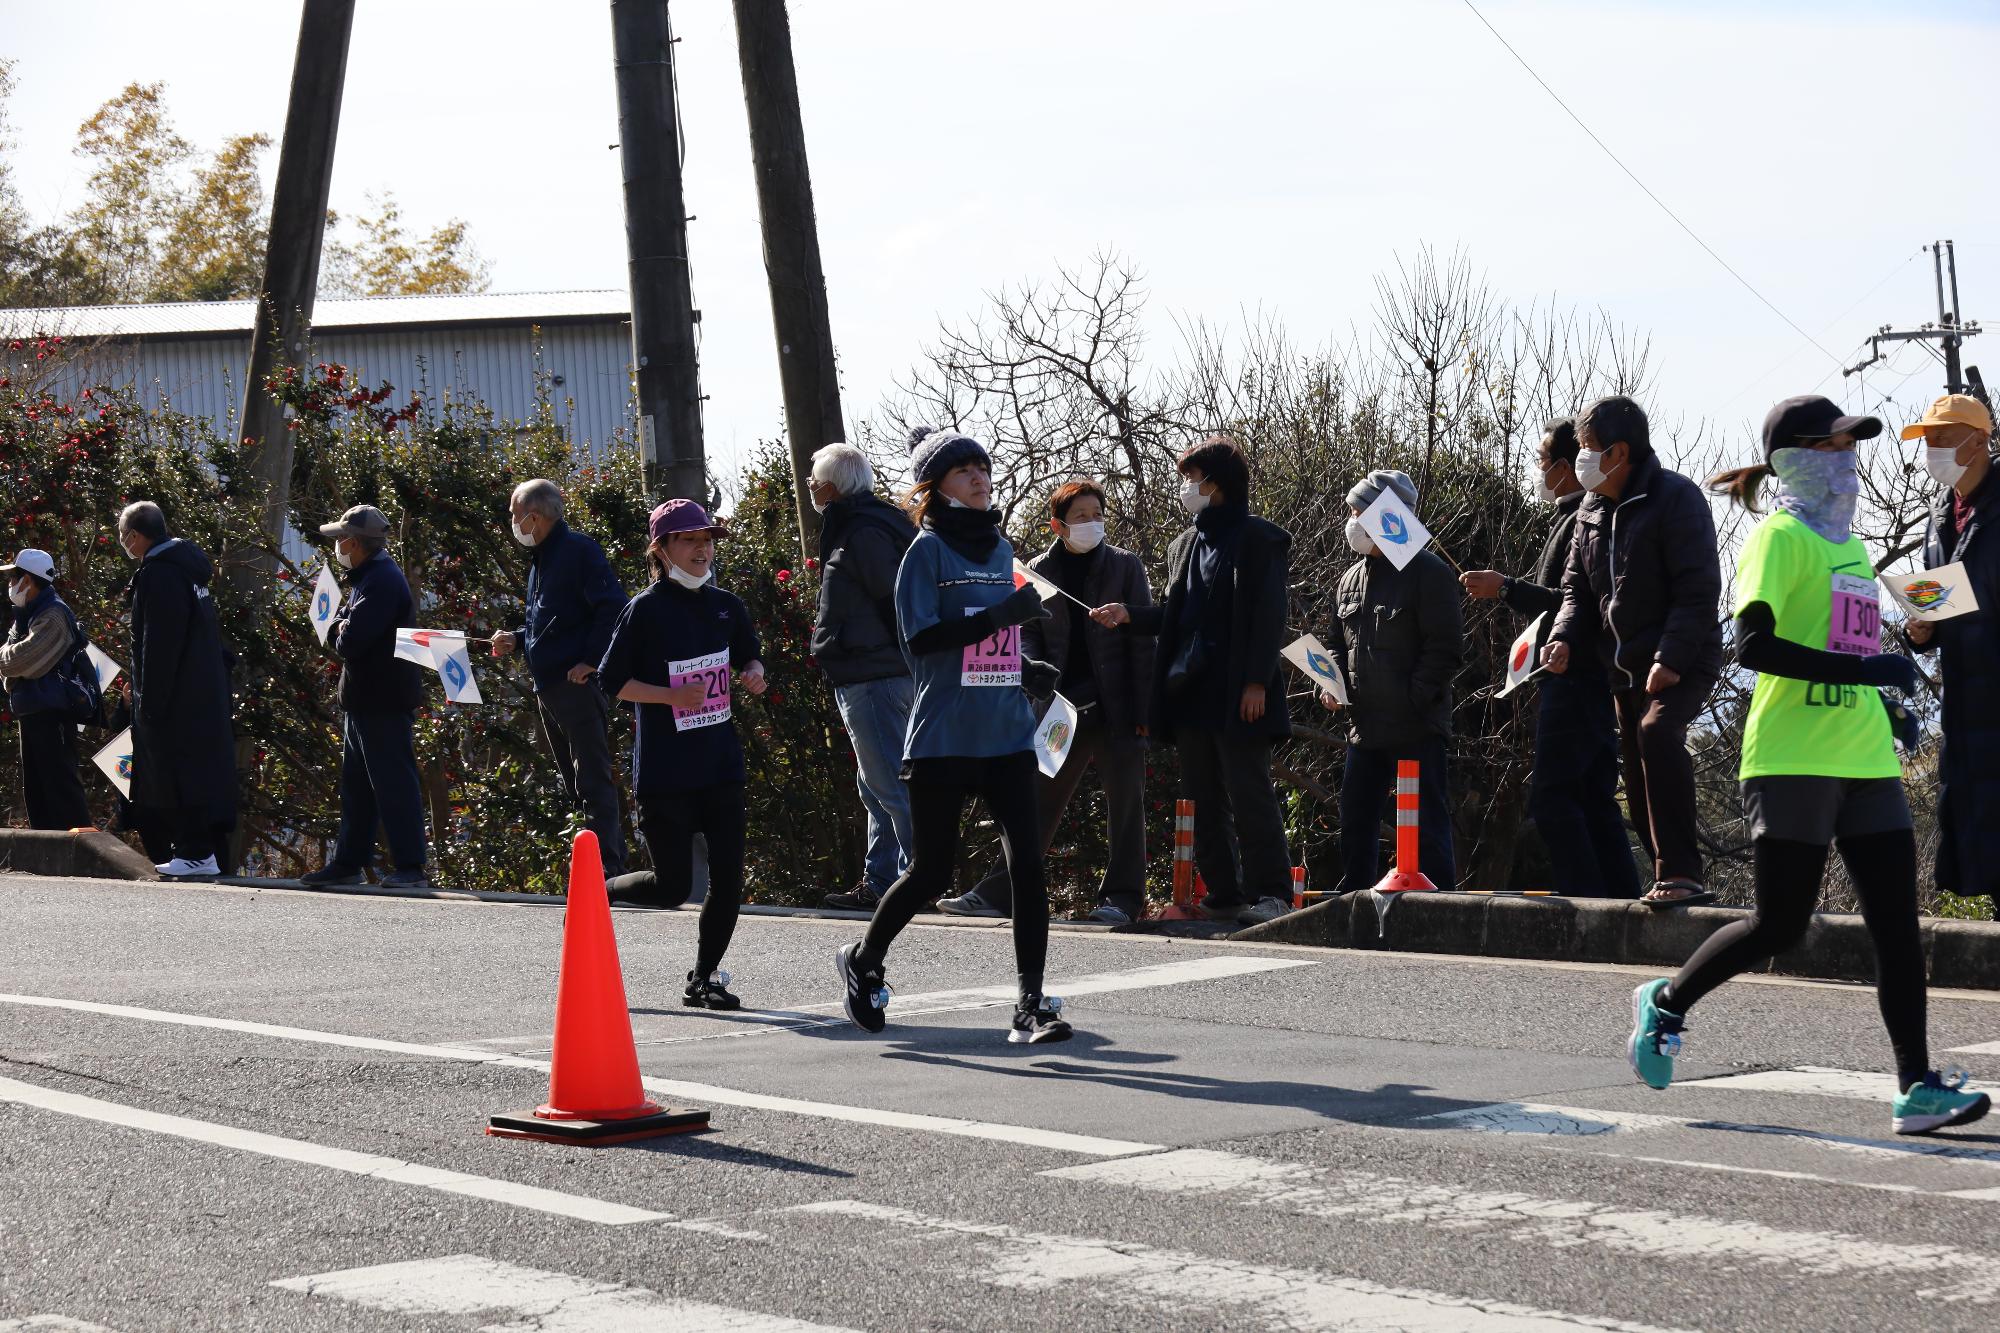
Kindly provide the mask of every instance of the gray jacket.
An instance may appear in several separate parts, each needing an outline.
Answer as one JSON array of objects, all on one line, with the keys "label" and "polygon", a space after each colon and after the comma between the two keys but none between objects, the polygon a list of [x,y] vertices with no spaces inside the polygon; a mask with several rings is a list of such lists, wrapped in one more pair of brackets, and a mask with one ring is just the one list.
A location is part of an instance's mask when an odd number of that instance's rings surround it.
[{"label": "gray jacket", "polygon": [[[1154,671],[1155,643],[1153,636],[1106,629],[1091,622],[1086,625],[1086,638],[1104,720],[1115,734],[1126,735],[1150,721],[1150,693]],[[1107,543],[1103,545],[1080,597],[1092,608],[1120,602],[1133,609],[1152,606],[1153,600],[1141,559],[1135,554]],[[1026,657],[1043,661],[1061,670],[1069,658],[1071,629],[1070,602],[1059,597],[1050,605],[1051,617],[1026,623],[1022,632],[1022,651]],[[1036,572],[1054,580],[1059,547],[1055,544],[1027,564]]]}]

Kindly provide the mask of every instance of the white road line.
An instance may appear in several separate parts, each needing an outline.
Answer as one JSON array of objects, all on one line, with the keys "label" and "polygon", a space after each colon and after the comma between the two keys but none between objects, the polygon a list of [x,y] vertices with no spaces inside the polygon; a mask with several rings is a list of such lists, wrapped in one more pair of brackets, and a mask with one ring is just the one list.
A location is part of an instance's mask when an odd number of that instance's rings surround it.
[{"label": "white road line", "polygon": [[1898,1093],[1894,1077],[1883,1073],[1808,1066],[1793,1069],[1763,1071],[1695,1080],[1683,1086],[1692,1088],[1774,1092],[1883,1102],[1886,1106]]},{"label": "white road line", "polygon": [[1454,1128],[1477,1132],[1558,1136],[1562,1137],[1607,1135],[1682,1126],[1689,1122],[1677,1117],[1646,1113],[1594,1110],[1537,1103],[1508,1102],[1473,1107],[1426,1116],[1413,1123],[1422,1124],[1441,1123]]},{"label": "white road line", "polygon": [[1949,1049],[1948,1053],[1957,1054],[1988,1055],[2000,1055],[2000,1041],[1995,1041]]},{"label": "white road line", "polygon": [[644,1288],[591,1280],[466,1254],[336,1271],[272,1282],[273,1287],[399,1315],[475,1315],[494,1312],[518,1317],[518,1322],[488,1324],[480,1333],[614,1333],[784,1333],[850,1333],[830,1326],[662,1295]]},{"label": "white road line", "polygon": [[1710,1259],[1733,1265],[1751,1263],[1800,1275],[1849,1279],[1878,1273],[1928,1278],[1920,1299],[1988,1303],[2000,1295],[2000,1258],[1943,1245],[1899,1245],[1839,1232],[1780,1230],[1756,1223],[1650,1209],[1637,1210],[1591,1201],[1465,1189],[1357,1171],[1340,1171],[1213,1150],[1191,1149],[1044,1171],[1043,1176],[1161,1193],[1216,1197],[1237,1206],[1296,1216],[1432,1226],[1455,1233],[1473,1232],[1560,1249],[1588,1246],[1623,1254],[1666,1260]]},{"label": "white road line", "polygon": [[[1119,1140],[1023,1126],[827,1103],[737,1090],[679,1080],[643,1076],[643,1087],[670,1099],[702,1105],[727,1105],[866,1125],[1001,1142],[1090,1156],[1109,1156],[1158,1151],[1165,1145]],[[94,1013],[107,1016],[226,1031],[310,1043],[549,1073],[550,1062],[462,1047],[426,1045],[127,1006],[0,993],[0,1002]]]},{"label": "white road line", "polygon": [[601,1224],[614,1225],[671,1220],[669,1215],[606,1201],[518,1183],[423,1166],[393,1158],[332,1147],[229,1126],[149,1111],[0,1077],[0,1100],[104,1123],[403,1184],[446,1192]]},{"label": "white road line", "polygon": [[1041,1292],[1075,1282],[1090,1297],[1146,1310],[1148,1326],[1206,1324],[1240,1327],[1250,1318],[1290,1330],[1398,1330],[1402,1333],[1553,1333],[1557,1330],[1607,1329],[1633,1333],[1659,1333],[1652,1326],[1534,1309],[1510,1303],[1480,1300],[1150,1247],[1120,1240],[1030,1232],[1003,1225],[962,1221],[858,1201],[833,1201],[797,1206],[789,1212],[851,1218],[969,1239],[981,1248],[981,1258],[956,1269],[996,1287]]},{"label": "white road line", "polygon": [[0,1320],[0,1333],[28,1333],[33,1330],[45,1333],[115,1333],[104,1326],[63,1316],[43,1314],[19,1319]]},{"label": "white road line", "polygon": [[[1319,960],[1224,955],[1182,960],[1050,981],[1046,990],[1068,1001],[1080,997],[1227,979],[1317,965]],[[741,1012],[748,1014],[763,1012],[780,1021],[752,1026],[738,1026],[692,1035],[637,1039],[640,1046],[667,1045],[821,1028],[846,1023],[839,1000],[782,1010]],[[1011,1004],[1018,996],[1014,986],[994,986],[897,995],[891,1000],[890,1019]],[[528,1036],[484,1039],[463,1043],[475,1046],[504,1046],[524,1050],[546,1050],[553,1037],[546,1033]]]}]

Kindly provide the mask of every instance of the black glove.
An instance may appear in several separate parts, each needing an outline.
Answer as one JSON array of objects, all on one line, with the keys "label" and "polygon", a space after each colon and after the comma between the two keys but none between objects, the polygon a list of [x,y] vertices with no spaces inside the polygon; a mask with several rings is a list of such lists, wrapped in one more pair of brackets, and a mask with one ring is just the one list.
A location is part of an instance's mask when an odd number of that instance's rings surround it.
[{"label": "black glove", "polygon": [[1912,753],[1920,746],[1922,734],[1920,723],[1915,713],[1903,704],[1891,701],[1887,695],[1879,695],[1888,714],[1895,743],[1906,753]]},{"label": "black glove", "polygon": [[1039,697],[1053,695],[1059,686],[1061,671],[1052,664],[1023,656],[1022,660],[1023,684],[1028,693]]},{"label": "black glove", "polygon": [[990,609],[994,624],[998,626],[1020,625],[1035,620],[1049,618],[1052,614],[1048,609],[1039,589],[1031,582],[1015,591]]},{"label": "black glove", "polygon": [[1896,689],[1906,695],[1915,696],[1919,687],[1920,674],[1913,660],[1900,654],[1874,654],[1865,657],[1861,665],[1864,683],[1883,688]]}]

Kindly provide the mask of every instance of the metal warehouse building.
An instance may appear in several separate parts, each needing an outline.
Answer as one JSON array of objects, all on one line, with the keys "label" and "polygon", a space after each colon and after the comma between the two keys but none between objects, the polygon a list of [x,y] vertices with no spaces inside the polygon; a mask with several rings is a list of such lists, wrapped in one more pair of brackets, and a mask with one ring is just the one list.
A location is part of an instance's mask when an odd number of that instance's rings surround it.
[{"label": "metal warehouse building", "polygon": [[[524,419],[533,412],[536,368],[548,377],[558,419],[576,443],[600,448],[631,423],[631,338],[628,294],[615,290],[326,299],[316,302],[311,336],[314,359],[347,364],[370,386],[386,379],[402,395],[482,401],[503,419]],[[89,344],[73,372],[78,381],[137,387],[143,400],[210,419],[224,435],[241,408],[254,302],[236,301],[0,310],[0,334],[50,333]]]}]

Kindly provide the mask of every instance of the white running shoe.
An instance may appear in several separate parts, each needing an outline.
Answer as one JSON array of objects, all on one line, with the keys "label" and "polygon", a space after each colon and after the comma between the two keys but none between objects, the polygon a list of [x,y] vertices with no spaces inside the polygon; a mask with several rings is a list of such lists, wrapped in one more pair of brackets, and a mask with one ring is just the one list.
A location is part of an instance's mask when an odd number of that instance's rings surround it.
[{"label": "white running shoe", "polygon": [[180,856],[167,863],[155,867],[166,878],[217,877],[220,873],[217,859],[213,854],[200,861],[194,861]]}]

